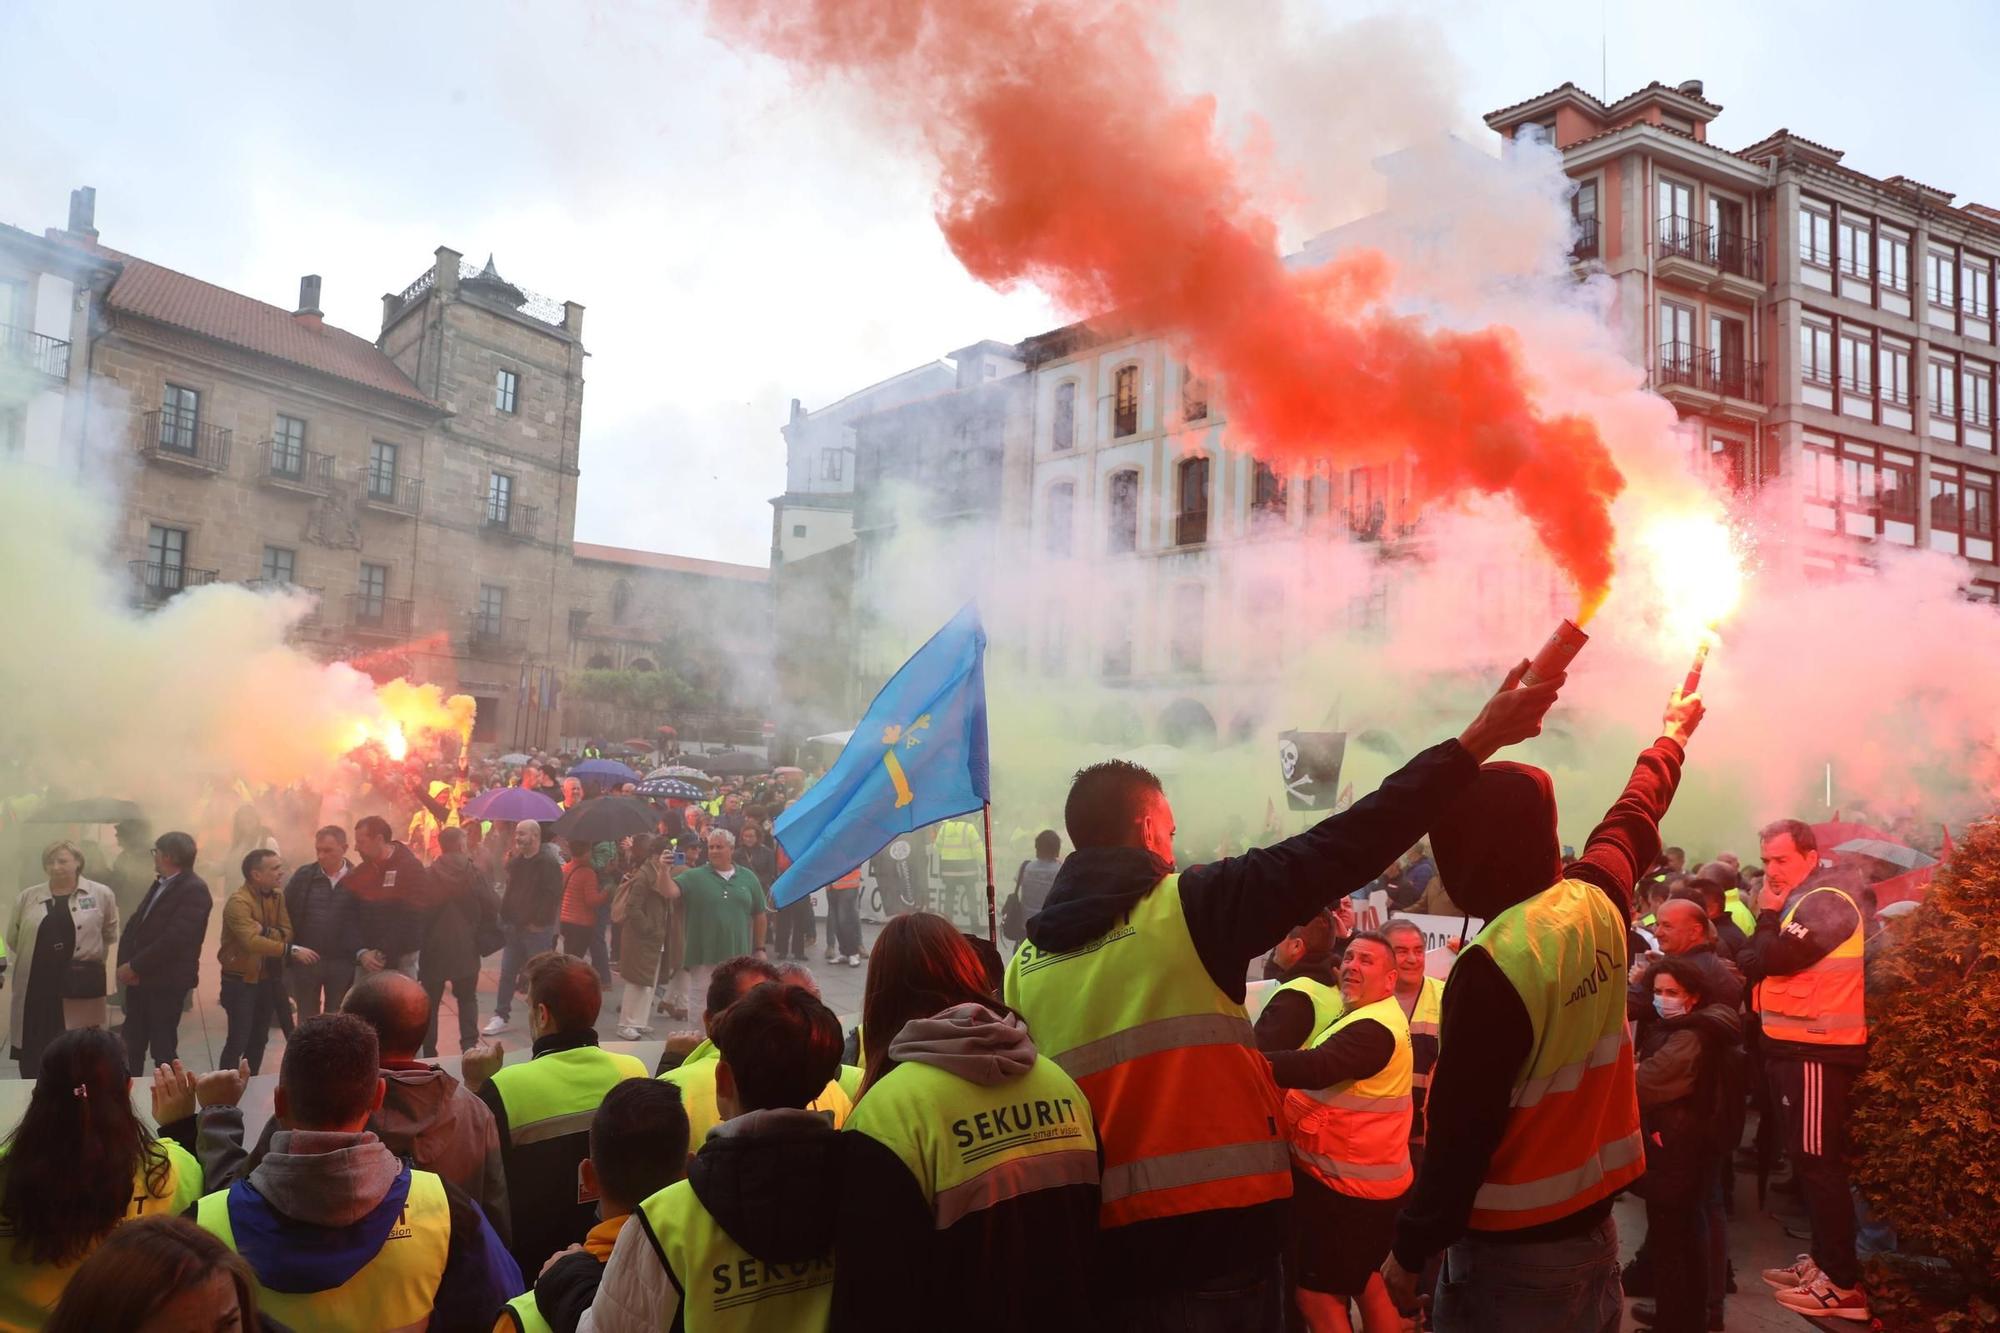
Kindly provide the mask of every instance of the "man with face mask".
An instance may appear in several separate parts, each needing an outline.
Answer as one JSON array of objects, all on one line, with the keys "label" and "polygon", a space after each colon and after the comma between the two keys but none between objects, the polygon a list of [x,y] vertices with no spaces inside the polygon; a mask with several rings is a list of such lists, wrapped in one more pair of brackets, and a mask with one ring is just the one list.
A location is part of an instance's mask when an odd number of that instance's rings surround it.
[{"label": "man with face mask", "polygon": [[1487,923],[1456,959],[1443,996],[1439,1059],[1427,1097],[1428,1145],[1423,1170],[1401,1217],[1384,1275],[1400,1304],[1408,1305],[1426,1260],[1446,1251],[1433,1317],[1437,1330],[1594,1330],[1616,1327],[1622,1311],[1612,1199],[1643,1172],[1644,1160],[1623,986],[1634,884],[1660,852],[1659,824],[1678,785],[1685,744],[1703,716],[1700,698],[1675,692],[1666,710],[1661,737],[1641,755],[1622,796],[1594,831],[1579,861],[1562,862],[1552,781],[1545,771],[1518,763],[1488,763],[1431,827],[1440,872],[1464,910]]},{"label": "man with face mask", "polygon": [[1342,1012],[1308,1050],[1267,1052],[1275,1082],[1282,1088],[1293,1172],[1293,1207],[1288,1268],[1297,1285],[1296,1303],[1311,1333],[1349,1333],[1348,1302],[1359,1301],[1368,1330],[1394,1330],[1401,1323],[1377,1269],[1386,1255],[1394,1213],[1413,1176],[1409,1148],[1413,1062],[1407,1020],[1395,994],[1397,976],[1394,945],[1378,932],[1362,932],[1349,942],[1338,973]]}]

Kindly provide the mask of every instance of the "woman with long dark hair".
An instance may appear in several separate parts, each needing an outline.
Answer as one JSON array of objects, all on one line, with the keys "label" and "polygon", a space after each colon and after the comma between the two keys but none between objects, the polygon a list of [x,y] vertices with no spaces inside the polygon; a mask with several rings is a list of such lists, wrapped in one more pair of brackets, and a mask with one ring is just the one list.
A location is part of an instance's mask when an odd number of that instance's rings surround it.
[{"label": "woman with long dark hair", "polygon": [[1099,1206],[1097,1140],[1087,1099],[1061,1067],[1037,1054],[1024,1022],[995,996],[979,955],[953,924],[936,914],[917,912],[892,918],[872,951],[863,1005],[867,1063],[861,1094],[844,1127],[852,1134],[835,1259],[834,1329],[915,1329],[935,1328],[937,1309],[953,1309],[960,1333],[1014,1333],[1046,1326],[1049,1309],[1088,1309],[1094,1277],[1092,1247]]},{"label": "woman with long dark hair", "polygon": [[241,1330],[273,1327],[257,1317],[254,1285],[247,1264],[221,1241],[185,1218],[162,1216],[145,1218],[119,1228],[84,1262],[45,1326],[45,1333],[99,1333],[112,1329],[143,1333],[236,1333]]},{"label": "woman with long dark hair", "polygon": [[48,1044],[26,1113],[0,1146],[0,1330],[39,1329],[84,1258],[121,1222],[130,1217],[182,1211],[202,1195],[200,1166],[177,1143],[156,1139],[132,1110],[123,1042],[102,1028],[66,1031]]}]

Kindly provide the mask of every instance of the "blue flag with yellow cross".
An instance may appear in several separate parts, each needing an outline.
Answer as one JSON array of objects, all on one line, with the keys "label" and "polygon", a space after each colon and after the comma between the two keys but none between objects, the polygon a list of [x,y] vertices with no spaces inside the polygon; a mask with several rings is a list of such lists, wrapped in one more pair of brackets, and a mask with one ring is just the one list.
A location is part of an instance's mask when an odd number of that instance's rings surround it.
[{"label": "blue flag with yellow cross", "polygon": [[975,604],[968,603],[888,680],[862,718],[832,768],[777,820],[773,833],[792,863],[770,887],[774,906],[785,907],[857,868],[894,838],[949,817],[980,809],[991,799],[983,657],[987,640]]}]

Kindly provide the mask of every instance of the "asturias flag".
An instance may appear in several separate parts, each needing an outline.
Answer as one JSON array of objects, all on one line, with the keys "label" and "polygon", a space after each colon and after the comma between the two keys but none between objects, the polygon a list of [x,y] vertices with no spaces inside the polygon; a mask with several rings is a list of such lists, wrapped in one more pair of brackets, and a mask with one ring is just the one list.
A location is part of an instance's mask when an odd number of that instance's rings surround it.
[{"label": "asturias flag", "polygon": [[773,832],[792,862],[771,887],[774,905],[784,907],[853,870],[899,835],[982,807],[991,799],[983,661],[986,639],[975,604],[969,604],[910,658],[879,692],[832,768],[777,820]]}]

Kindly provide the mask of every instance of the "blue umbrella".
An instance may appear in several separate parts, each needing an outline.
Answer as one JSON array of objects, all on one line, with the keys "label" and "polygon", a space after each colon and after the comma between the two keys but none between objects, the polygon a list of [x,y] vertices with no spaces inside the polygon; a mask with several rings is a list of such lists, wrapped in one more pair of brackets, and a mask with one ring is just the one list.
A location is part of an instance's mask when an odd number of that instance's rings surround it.
[{"label": "blue umbrella", "polygon": [[579,778],[606,778],[621,782],[639,782],[642,775],[623,763],[615,760],[599,758],[584,761],[570,768],[566,775]]},{"label": "blue umbrella", "polygon": [[635,790],[638,795],[646,797],[700,801],[709,799],[712,793],[703,787],[683,779],[672,777],[649,778],[640,783]]},{"label": "blue umbrella", "polygon": [[564,811],[553,799],[537,791],[516,787],[503,787],[483,791],[466,804],[462,812],[463,818],[509,822],[532,821],[555,821]]}]

